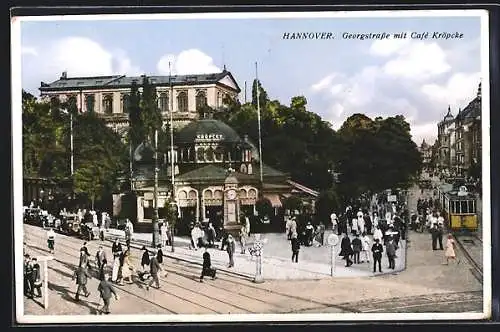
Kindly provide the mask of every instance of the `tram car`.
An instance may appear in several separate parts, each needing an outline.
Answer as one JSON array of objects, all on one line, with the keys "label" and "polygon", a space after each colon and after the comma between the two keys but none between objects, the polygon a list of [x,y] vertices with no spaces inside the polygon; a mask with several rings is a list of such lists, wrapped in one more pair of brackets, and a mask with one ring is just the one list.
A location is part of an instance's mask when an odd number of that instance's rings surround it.
[{"label": "tram car", "polygon": [[452,188],[450,190],[450,185],[444,185],[439,190],[439,195],[440,205],[448,228],[453,231],[477,231],[478,227],[477,206],[477,200],[473,192],[468,191],[466,186],[462,185],[458,189]]}]

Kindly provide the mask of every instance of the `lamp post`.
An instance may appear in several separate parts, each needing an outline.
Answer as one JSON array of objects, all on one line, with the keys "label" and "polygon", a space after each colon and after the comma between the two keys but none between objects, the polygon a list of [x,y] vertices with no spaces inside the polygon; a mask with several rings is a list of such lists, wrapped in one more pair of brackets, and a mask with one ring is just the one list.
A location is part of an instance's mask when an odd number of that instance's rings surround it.
[{"label": "lamp post", "polygon": [[153,213],[152,220],[153,228],[152,241],[152,245],[155,249],[159,242],[158,214],[158,156],[158,132],[159,131],[155,130],[155,135],[154,158],[154,179],[153,202]]}]

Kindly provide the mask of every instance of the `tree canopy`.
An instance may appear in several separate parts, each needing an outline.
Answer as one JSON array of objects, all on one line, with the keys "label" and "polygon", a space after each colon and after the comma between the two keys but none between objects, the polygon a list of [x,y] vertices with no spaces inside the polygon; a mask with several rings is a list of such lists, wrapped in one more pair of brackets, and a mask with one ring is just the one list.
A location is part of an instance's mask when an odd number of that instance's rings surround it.
[{"label": "tree canopy", "polygon": [[[290,174],[292,179],[321,192],[317,212],[324,216],[329,212],[328,207],[335,208],[363,193],[376,192],[390,188],[407,187],[420,170],[422,161],[416,145],[411,139],[409,122],[401,115],[384,118],[378,117],[373,119],[363,114],[354,114],[345,120],[339,130],[335,131],[330,123],[322,119],[318,114],[309,111],[306,96],[293,96],[287,105],[271,99],[259,81],[253,80],[252,102],[241,104],[238,100],[224,99],[224,109],[205,108],[200,111],[224,122],[233,128],[242,136],[246,134],[254,143],[258,143],[257,89],[259,89],[263,160],[265,164]],[[103,119],[92,113],[79,114],[75,100],[70,99],[63,103],[55,101],[40,102],[33,96],[23,91],[23,170],[28,176],[69,177],[69,112],[74,116],[74,148],[75,164],[74,185],[75,191],[86,193],[92,201],[98,199],[116,187],[118,177],[127,171],[128,149],[117,133],[107,127]],[[170,145],[169,128],[163,125],[162,116],[158,107],[155,87],[145,76],[140,86],[134,81],[129,97],[127,110],[130,122],[128,141],[134,148],[148,138],[153,139],[155,130],[159,130],[159,143],[160,151]],[[334,179],[334,173],[339,175],[339,184]]]},{"label": "tree canopy", "polygon": [[92,112],[78,113],[75,101],[70,99],[62,103],[37,101],[35,97],[23,90],[23,171],[25,176],[50,178],[61,181],[70,177],[70,158],[71,154],[70,143],[70,128],[71,122],[69,112],[73,114],[73,147],[74,167],[73,186],[75,193],[85,193],[92,202],[116,190],[118,178],[123,175],[123,170],[126,169],[127,151],[119,135],[109,128],[102,119]]}]

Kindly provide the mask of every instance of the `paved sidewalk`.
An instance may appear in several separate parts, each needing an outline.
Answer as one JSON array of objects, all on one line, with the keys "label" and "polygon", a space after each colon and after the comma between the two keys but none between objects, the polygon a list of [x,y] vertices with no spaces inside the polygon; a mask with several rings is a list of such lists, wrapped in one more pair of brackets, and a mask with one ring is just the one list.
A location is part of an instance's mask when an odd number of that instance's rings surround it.
[{"label": "paved sidewalk", "polygon": [[[320,279],[331,278],[331,256],[328,247],[302,247],[299,256],[299,263],[291,263],[291,251],[284,234],[262,234],[261,238],[268,243],[264,244],[263,257],[263,274],[265,279]],[[382,275],[388,273],[396,273],[404,270],[406,262],[405,241],[401,241],[400,248],[397,252],[396,266],[395,270],[388,270],[388,258],[384,255],[382,261],[382,273],[372,273],[372,263],[353,264],[350,268],[345,267],[345,262],[338,255],[341,246],[336,247],[335,256],[336,260],[334,277],[365,277]],[[211,255],[212,265],[217,269],[251,278],[255,277],[256,267],[256,259],[248,253],[241,255],[237,244],[237,251],[234,256],[235,266],[228,269],[228,256],[226,252],[216,248],[208,249]],[[168,257],[199,264],[203,261],[202,256],[205,249],[189,250],[190,239],[175,237],[174,242],[175,249],[172,253],[169,245],[163,249],[163,253]],[[136,247],[144,246],[151,248],[152,237],[151,233],[133,233],[131,244]],[[113,229],[109,229],[105,234],[105,239],[112,241],[115,237],[124,242],[124,231]],[[323,261],[313,261],[313,256],[320,256]],[[290,250],[290,259],[286,256]],[[307,258],[301,260],[300,255]],[[278,247],[284,249],[279,251]],[[251,246],[251,242],[246,245]],[[266,251],[266,247],[271,249]]]}]

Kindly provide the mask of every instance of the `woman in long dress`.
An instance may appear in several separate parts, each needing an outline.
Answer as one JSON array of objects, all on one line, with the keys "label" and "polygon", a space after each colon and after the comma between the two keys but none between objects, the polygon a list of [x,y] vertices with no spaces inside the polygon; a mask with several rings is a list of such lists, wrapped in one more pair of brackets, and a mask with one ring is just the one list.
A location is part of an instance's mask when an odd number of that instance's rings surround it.
[{"label": "woman in long dress", "polygon": [[128,247],[123,254],[122,274],[121,283],[123,285],[123,281],[127,280],[127,283],[131,284],[133,283],[131,270],[133,268],[130,262],[130,250]]},{"label": "woman in long dress", "polygon": [[[448,265],[450,259],[455,260],[456,260],[455,247],[455,240],[454,242],[453,237],[450,233],[448,236],[448,238],[446,244],[446,249],[444,254],[446,259],[446,263],[444,264]],[[457,265],[460,261],[461,260],[457,260]]]}]

